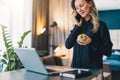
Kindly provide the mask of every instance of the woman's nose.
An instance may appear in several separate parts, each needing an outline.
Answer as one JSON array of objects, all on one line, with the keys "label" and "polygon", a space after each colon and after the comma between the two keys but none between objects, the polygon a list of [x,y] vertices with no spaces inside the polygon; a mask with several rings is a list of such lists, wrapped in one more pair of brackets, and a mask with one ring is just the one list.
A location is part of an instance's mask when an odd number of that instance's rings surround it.
[{"label": "woman's nose", "polygon": [[82,9],[81,8],[80,6],[78,9],[78,10],[80,13]]}]

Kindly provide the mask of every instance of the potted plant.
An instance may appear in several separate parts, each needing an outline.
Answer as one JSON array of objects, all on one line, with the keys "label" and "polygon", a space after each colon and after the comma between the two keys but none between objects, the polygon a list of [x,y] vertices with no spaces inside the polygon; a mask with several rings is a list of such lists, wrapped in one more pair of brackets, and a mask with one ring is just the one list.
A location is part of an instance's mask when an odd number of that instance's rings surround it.
[{"label": "potted plant", "polygon": [[43,57],[47,55],[48,51],[46,50],[37,50],[38,55],[41,57]]},{"label": "potted plant", "polygon": [[[2,33],[5,46],[6,50],[4,53],[3,58],[2,60],[1,60],[4,66],[3,65],[3,70],[1,71],[11,71],[17,69],[23,68],[23,66],[18,57],[14,51],[14,46],[13,48],[12,42],[10,38],[10,36],[7,30],[6,31],[7,27],[6,26],[0,25],[2,29]],[[25,38],[31,31],[32,30],[27,30],[29,31],[24,32],[21,37],[21,39],[22,40],[18,41],[18,46],[21,47],[22,47],[23,42]]]}]

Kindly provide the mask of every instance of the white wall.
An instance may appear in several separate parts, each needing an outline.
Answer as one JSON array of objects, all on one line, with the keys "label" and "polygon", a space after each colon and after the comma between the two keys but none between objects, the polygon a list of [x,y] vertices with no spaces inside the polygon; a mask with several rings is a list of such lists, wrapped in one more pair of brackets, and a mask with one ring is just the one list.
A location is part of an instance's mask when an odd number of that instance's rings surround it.
[{"label": "white wall", "polygon": [[109,10],[120,9],[120,0],[94,0],[95,2],[95,4],[98,10]]},{"label": "white wall", "polygon": [[109,30],[110,32],[111,39],[113,43],[113,49],[120,49],[120,30]]}]

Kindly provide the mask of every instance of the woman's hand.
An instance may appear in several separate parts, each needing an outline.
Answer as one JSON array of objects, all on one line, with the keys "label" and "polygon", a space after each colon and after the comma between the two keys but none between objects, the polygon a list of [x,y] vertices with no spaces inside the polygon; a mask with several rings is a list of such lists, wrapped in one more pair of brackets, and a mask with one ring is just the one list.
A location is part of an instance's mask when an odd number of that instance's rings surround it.
[{"label": "woman's hand", "polygon": [[79,22],[75,17],[77,16],[77,13],[74,9],[72,13],[74,22],[77,26],[81,26],[82,22],[82,17]]},{"label": "woman's hand", "polygon": [[81,45],[86,45],[90,43],[91,43],[92,39],[88,36],[85,34],[83,34],[87,37],[86,38],[85,40],[81,40],[77,39],[77,43]]}]

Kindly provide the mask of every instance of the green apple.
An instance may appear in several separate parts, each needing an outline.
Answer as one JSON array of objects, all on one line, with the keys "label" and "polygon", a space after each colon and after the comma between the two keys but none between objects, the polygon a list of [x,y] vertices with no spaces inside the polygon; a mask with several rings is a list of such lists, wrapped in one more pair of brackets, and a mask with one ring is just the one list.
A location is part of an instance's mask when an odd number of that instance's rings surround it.
[{"label": "green apple", "polygon": [[85,34],[80,34],[79,36],[78,34],[77,40],[80,41],[85,41],[87,38]]}]

